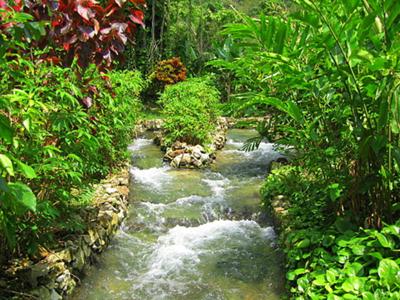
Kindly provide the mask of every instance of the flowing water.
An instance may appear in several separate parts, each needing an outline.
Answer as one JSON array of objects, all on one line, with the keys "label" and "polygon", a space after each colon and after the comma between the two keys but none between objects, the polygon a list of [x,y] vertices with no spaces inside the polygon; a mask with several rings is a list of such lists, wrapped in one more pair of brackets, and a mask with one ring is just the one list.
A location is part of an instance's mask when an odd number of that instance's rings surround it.
[{"label": "flowing water", "polygon": [[84,280],[73,299],[91,300],[104,299],[169,299],[173,300],[186,299],[194,300],[235,299],[253,300],[260,299],[280,299],[283,289],[283,278],[281,261],[279,251],[275,246],[275,234],[266,217],[259,214],[259,188],[267,172],[269,163],[280,155],[273,150],[273,144],[262,143],[259,150],[249,153],[239,151],[244,141],[255,134],[252,130],[229,130],[227,146],[218,153],[216,163],[208,170],[175,170],[163,165],[161,152],[158,147],[152,144],[151,139],[137,139],[130,149],[133,155],[131,204],[129,215],[108,250],[100,256],[100,261]]}]

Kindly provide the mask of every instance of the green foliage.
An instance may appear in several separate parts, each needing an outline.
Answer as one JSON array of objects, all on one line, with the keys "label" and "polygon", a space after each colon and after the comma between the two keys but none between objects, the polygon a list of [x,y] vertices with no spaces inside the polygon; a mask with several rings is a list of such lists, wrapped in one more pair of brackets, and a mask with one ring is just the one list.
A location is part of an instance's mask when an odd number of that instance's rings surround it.
[{"label": "green foliage", "polygon": [[213,57],[213,44],[222,38],[217,34],[224,24],[234,21],[237,17],[235,12],[229,6],[228,1],[221,0],[215,1],[196,1],[198,0],[184,1],[171,1],[169,9],[169,18],[170,22],[165,34],[166,44],[165,53],[170,56],[175,55],[181,57],[183,61],[194,74],[200,73],[204,67],[205,62]]},{"label": "green foliage", "polygon": [[400,46],[399,2],[390,0],[382,1],[357,1],[349,3],[345,1],[306,1],[298,0],[287,12],[280,15],[261,15],[257,20],[245,16],[242,23],[229,25],[223,33],[233,40],[242,53],[233,61],[219,60],[213,64],[226,69],[240,79],[238,91],[243,91],[236,98],[234,110],[253,113],[273,113],[275,120],[281,124],[279,130],[284,133],[280,143],[295,146],[298,154],[296,163],[303,166],[312,177],[319,178],[333,189],[337,188],[341,191],[339,196],[333,190],[332,195],[336,202],[337,214],[352,214],[359,224],[365,223],[379,227],[384,222],[393,222],[399,217],[400,187],[400,132],[398,107],[400,86],[399,81],[400,67],[398,57]]},{"label": "green foliage", "polygon": [[[34,62],[17,54],[28,46],[15,39],[2,35],[3,42],[0,46],[0,137],[0,235],[6,238],[9,250],[18,249],[32,254],[39,245],[50,242],[52,232],[61,235],[69,231],[83,229],[78,217],[74,213],[72,204],[77,202],[77,195],[72,190],[79,190],[86,185],[107,175],[125,156],[127,146],[131,139],[136,117],[140,108],[138,98],[144,83],[138,72],[111,72],[104,77],[93,64],[83,72],[75,64],[70,68],[55,66],[40,60]],[[32,49],[32,55],[37,54]]]},{"label": "green foliage", "polygon": [[282,247],[286,255],[287,281],[288,289],[291,293],[291,299],[400,299],[400,254],[398,250],[400,246],[400,223],[393,225],[385,225],[381,230],[367,229],[358,229],[349,218],[337,218],[335,214],[336,210],[331,207],[343,192],[338,184],[321,181],[321,177],[316,178],[306,173],[303,168],[292,166],[286,166],[272,171],[261,190],[264,208],[270,210],[274,199],[278,196],[283,195],[284,203],[287,213],[284,217],[284,231],[281,237]]},{"label": "green foliage", "polygon": [[210,135],[215,128],[216,121],[218,116],[219,93],[208,78],[192,79],[167,87],[161,96],[159,103],[163,106],[162,113],[165,117],[166,143],[169,145],[176,141],[186,142],[190,144],[200,144],[205,145],[210,142]]},{"label": "green foliage", "polygon": [[384,226],[381,231],[368,229],[354,231],[346,230],[347,224],[342,220],[338,220],[336,225],[322,231],[318,229],[307,229],[296,231],[288,235],[285,244],[288,271],[287,277],[293,297],[299,299],[400,299],[400,256],[398,252],[400,245],[400,223]]},{"label": "green foliage", "polygon": [[293,166],[285,166],[273,171],[267,178],[261,189],[261,194],[263,198],[262,206],[266,209],[270,209],[271,200],[281,195],[285,196],[287,202],[291,228],[300,229],[317,226],[320,224],[332,224],[335,219],[336,203],[330,199],[330,188],[325,188],[331,184],[320,177],[315,177],[311,174],[307,174],[302,168]]}]

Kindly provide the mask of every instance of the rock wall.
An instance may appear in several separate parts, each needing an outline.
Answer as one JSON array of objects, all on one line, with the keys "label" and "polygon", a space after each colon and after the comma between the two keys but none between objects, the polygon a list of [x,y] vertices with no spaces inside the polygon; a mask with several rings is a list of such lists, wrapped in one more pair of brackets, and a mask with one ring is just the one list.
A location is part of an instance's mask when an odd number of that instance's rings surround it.
[{"label": "rock wall", "polygon": [[[33,299],[50,300],[62,299],[71,294],[88,265],[96,260],[97,255],[101,253],[107,246],[127,213],[129,186],[129,178],[128,165],[123,170],[101,182],[95,190],[93,205],[86,209],[85,218],[87,222],[87,229],[85,233],[73,236],[63,242],[63,247],[57,251],[50,251],[38,262],[33,262],[27,259],[14,261],[4,271],[6,278],[0,280],[0,284],[5,291],[12,291],[8,295],[14,294],[14,296],[5,299]],[[0,300],[3,297],[0,292]]]},{"label": "rock wall", "polygon": [[164,121],[161,119],[154,119],[152,120],[140,120],[136,125],[136,126],[135,130],[137,135],[141,135],[142,134],[146,131],[161,131],[163,128]]}]

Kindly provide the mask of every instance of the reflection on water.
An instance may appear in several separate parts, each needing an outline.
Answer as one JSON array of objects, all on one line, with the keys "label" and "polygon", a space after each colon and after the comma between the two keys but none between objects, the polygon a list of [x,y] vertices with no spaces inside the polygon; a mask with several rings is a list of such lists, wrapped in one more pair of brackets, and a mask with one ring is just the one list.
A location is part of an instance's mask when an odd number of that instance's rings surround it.
[{"label": "reflection on water", "polygon": [[133,179],[130,214],[108,250],[100,257],[100,261],[87,276],[72,299],[144,299],[200,299],[279,299],[283,289],[283,275],[279,252],[274,246],[275,233],[272,227],[258,224],[256,216],[258,212],[259,196],[258,190],[267,171],[269,162],[281,156],[273,150],[273,144],[262,143],[259,150],[249,153],[239,151],[247,137],[255,136],[252,130],[230,130],[226,148],[218,153],[216,162],[210,170],[174,170],[162,164],[162,152],[148,139],[137,139],[131,147],[133,164],[131,171]]}]

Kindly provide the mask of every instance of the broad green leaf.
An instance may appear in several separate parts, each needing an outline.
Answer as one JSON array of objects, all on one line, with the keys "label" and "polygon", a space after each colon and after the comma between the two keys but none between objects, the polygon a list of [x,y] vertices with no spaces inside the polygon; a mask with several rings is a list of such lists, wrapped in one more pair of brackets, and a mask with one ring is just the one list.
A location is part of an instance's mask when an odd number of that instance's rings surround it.
[{"label": "broad green leaf", "polygon": [[357,262],[352,262],[354,263],[349,264],[345,267],[344,272],[346,274],[350,277],[358,276],[362,271],[363,269],[363,265]]},{"label": "broad green leaf", "polygon": [[372,293],[370,292],[363,292],[362,295],[363,298],[361,299],[366,300],[376,300],[376,299]]},{"label": "broad green leaf", "polygon": [[14,170],[12,162],[9,158],[9,157],[3,154],[0,154],[0,165],[1,165],[3,169],[5,169],[7,173],[11,176],[14,176]]},{"label": "broad green leaf", "polygon": [[378,274],[382,281],[386,282],[388,284],[392,284],[400,281],[400,268],[398,264],[394,261],[390,259],[384,259],[380,261],[378,269]]},{"label": "broad green leaf", "polygon": [[340,198],[342,190],[342,189],[339,184],[335,183],[333,184],[331,184],[328,188],[329,193],[331,201],[335,201]]},{"label": "broad green leaf", "polygon": [[361,244],[351,245],[351,249],[354,254],[357,255],[361,256],[364,255],[365,251],[365,246]]},{"label": "broad green leaf", "polygon": [[351,277],[347,279],[346,280],[342,285],[343,290],[347,292],[357,292],[361,289],[362,285],[362,281],[357,277]]},{"label": "broad green leaf", "polygon": [[34,212],[36,211],[36,197],[33,193],[31,189],[26,185],[21,183],[10,183],[9,186],[10,192],[14,197],[16,202],[17,208],[17,213],[20,215],[24,214],[27,210],[30,210]]},{"label": "broad green leaf", "polygon": [[325,286],[327,282],[326,283],[325,276],[323,275],[317,275],[315,280],[311,283],[314,285],[319,286]]},{"label": "broad green leaf", "polygon": [[287,103],[287,107],[286,109],[288,114],[296,121],[301,124],[304,122],[302,113],[300,109],[297,104],[292,101],[290,101]]},{"label": "broad green leaf", "polygon": [[390,241],[384,234],[377,232],[376,231],[375,235],[382,247],[387,248],[393,249],[393,242]]},{"label": "broad green leaf", "polygon": [[13,135],[13,131],[10,124],[9,119],[4,116],[0,114],[0,138],[2,138],[9,144],[13,143],[12,142]]},{"label": "broad green leaf", "polygon": [[306,239],[308,238],[305,239],[300,241],[296,244],[296,248],[300,248],[300,249],[309,247],[311,243],[310,239]]},{"label": "broad green leaf", "polygon": [[37,177],[35,172],[33,168],[26,164],[18,160],[17,159],[17,164],[20,170],[25,177],[29,179],[33,179]]},{"label": "broad green leaf", "polygon": [[26,119],[23,121],[23,125],[25,129],[29,132],[30,130],[30,123],[31,125],[30,119]]},{"label": "broad green leaf", "polygon": [[326,278],[328,282],[332,284],[336,282],[336,279],[338,275],[339,275],[337,271],[333,269],[328,269],[326,272]]}]

